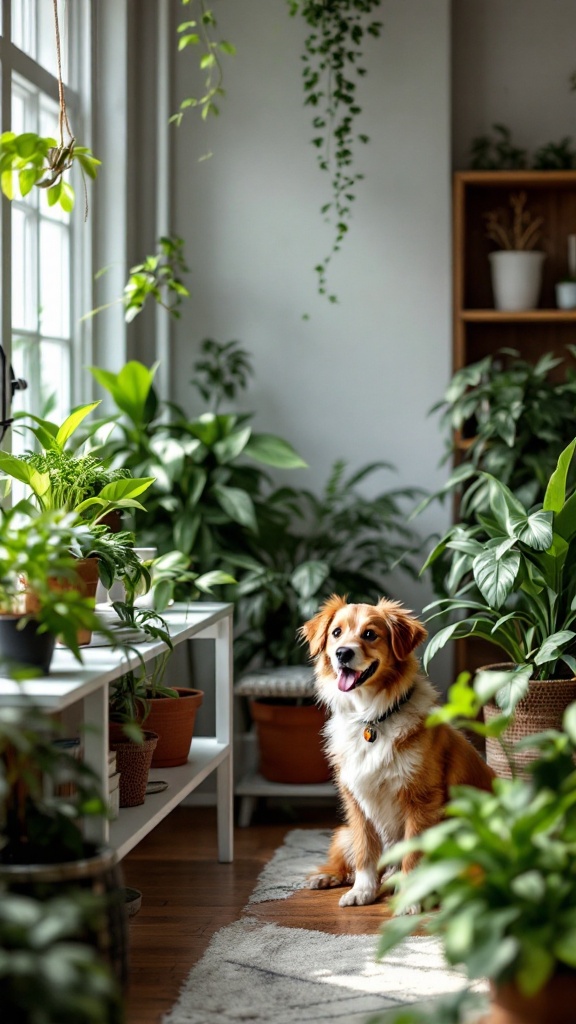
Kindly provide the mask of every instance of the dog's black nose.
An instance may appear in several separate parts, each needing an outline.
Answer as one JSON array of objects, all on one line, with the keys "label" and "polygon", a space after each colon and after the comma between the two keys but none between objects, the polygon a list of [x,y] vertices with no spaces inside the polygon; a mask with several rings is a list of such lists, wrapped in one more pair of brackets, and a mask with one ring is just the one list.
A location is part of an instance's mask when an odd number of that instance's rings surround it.
[{"label": "dog's black nose", "polygon": [[354,656],[354,649],[347,647],[341,647],[336,650],[336,657],[340,665],[344,665],[348,664]]}]

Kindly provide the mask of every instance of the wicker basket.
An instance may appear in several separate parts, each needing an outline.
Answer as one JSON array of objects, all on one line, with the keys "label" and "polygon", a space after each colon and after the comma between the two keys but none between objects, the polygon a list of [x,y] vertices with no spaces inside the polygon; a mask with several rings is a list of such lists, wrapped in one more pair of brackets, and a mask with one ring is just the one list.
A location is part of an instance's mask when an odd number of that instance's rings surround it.
[{"label": "wicker basket", "polygon": [[[531,680],[527,694],[517,705],[514,720],[504,733],[502,739],[506,746],[511,746],[522,739],[549,729],[561,729],[564,712],[568,705],[576,700],[576,678],[552,680]],[[501,746],[500,741],[492,737],[486,737],[486,760],[500,778],[512,778],[511,766]],[[539,755],[537,750],[525,749],[512,754],[515,775],[523,777],[527,776],[526,767]],[[494,702],[490,702],[484,706],[484,721],[487,723],[500,714],[500,710]],[[506,664],[485,666],[481,671],[509,669],[514,666]]]},{"label": "wicker basket", "polygon": [[144,743],[138,743],[127,741],[110,742],[110,749],[115,750],[117,769],[120,773],[119,789],[120,793],[120,807],[130,807],[143,804],[145,799],[147,782],[153,754],[159,737],[156,733],[145,731],[144,736]]}]

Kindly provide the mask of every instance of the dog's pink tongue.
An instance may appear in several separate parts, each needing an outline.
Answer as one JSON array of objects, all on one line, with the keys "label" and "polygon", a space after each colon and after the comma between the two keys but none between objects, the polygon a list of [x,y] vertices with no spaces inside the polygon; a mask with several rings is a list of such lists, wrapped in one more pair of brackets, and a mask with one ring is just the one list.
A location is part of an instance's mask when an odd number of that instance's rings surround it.
[{"label": "dog's pink tongue", "polygon": [[354,688],[357,681],[361,674],[360,672],[355,672],[349,669],[341,669],[338,675],[337,683],[340,690],[346,692]]}]

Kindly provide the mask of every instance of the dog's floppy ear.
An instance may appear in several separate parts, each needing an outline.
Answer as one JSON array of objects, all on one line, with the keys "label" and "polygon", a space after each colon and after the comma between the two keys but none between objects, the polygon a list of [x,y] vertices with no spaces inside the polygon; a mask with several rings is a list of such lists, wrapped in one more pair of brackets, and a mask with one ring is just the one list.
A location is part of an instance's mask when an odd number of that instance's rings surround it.
[{"label": "dog's floppy ear", "polygon": [[308,643],[311,656],[315,657],[323,650],[326,645],[328,630],[331,622],[336,612],[347,604],[346,598],[333,594],[323,604],[316,615],[302,626],[299,631],[300,637]]},{"label": "dog's floppy ear", "polygon": [[408,656],[427,636],[427,631],[419,620],[410,612],[404,608],[398,602],[381,599],[378,604],[378,609],[384,616],[390,633],[392,650],[398,661],[404,661]]}]

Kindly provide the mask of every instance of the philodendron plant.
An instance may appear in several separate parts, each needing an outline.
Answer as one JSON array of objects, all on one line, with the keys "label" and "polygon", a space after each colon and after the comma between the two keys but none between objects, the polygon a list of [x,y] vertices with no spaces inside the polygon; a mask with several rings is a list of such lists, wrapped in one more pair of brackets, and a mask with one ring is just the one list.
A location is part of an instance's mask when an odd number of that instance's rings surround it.
[{"label": "philodendron plant", "polygon": [[443,616],[464,613],[465,617],[443,626],[430,642],[425,653],[424,665],[451,639],[476,636],[495,644],[516,667],[507,685],[498,694],[498,703],[510,713],[527,691],[530,679],[566,678],[576,674],[576,495],[567,491],[567,476],[576,446],[576,437],[563,451],[549,480],[542,503],[528,511],[512,492],[496,478],[484,473],[489,487],[489,513],[477,514],[473,523],[454,525],[429,556],[424,570],[445,552],[452,554],[447,588],[450,596],[433,602],[426,610],[432,611],[429,621]]}]

